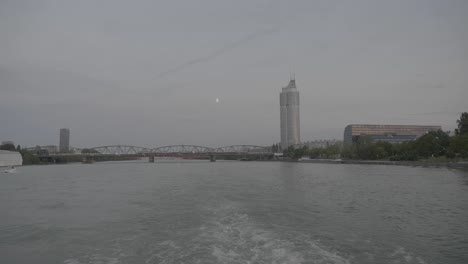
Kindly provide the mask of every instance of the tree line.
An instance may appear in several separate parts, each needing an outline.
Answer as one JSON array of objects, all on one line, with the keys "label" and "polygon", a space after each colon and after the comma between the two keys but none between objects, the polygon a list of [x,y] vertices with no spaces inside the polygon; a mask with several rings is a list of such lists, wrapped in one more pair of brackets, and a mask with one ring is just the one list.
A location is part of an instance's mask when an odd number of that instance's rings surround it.
[{"label": "tree line", "polygon": [[463,112],[457,122],[457,129],[452,137],[448,133],[441,130],[429,132],[415,140],[398,143],[393,143],[382,141],[375,141],[369,136],[363,135],[358,138],[357,141],[350,144],[343,145],[339,143],[322,148],[316,148],[308,149],[307,147],[295,148],[291,147],[284,152],[285,156],[296,160],[304,156],[309,157],[314,159],[319,158],[334,159],[338,158],[364,160],[382,160],[405,161],[413,161],[423,159],[442,157],[450,159],[458,158],[464,159],[468,158],[468,112]]}]

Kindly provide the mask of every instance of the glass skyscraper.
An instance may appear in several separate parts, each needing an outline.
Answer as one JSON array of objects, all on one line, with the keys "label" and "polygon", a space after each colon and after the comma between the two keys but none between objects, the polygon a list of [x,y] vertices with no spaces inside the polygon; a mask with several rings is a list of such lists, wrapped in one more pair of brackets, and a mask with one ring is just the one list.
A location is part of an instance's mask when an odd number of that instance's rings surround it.
[{"label": "glass skyscraper", "polygon": [[295,145],[300,143],[300,126],[299,103],[299,93],[296,87],[295,79],[291,78],[290,82],[286,87],[282,88],[282,92],[280,94],[280,114],[281,136],[281,146],[283,150],[287,149],[290,146]]}]

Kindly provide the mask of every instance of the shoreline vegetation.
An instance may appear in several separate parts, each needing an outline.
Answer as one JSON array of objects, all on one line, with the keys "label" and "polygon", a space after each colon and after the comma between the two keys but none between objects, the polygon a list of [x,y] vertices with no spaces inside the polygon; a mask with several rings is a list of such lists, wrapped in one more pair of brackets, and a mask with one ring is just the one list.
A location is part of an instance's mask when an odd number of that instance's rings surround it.
[{"label": "shoreline vegetation", "polygon": [[414,161],[401,161],[379,160],[351,160],[343,159],[345,160],[337,159],[307,159],[303,160],[287,160],[291,162],[308,163],[331,164],[347,164],[370,165],[389,165],[404,166],[427,167],[443,167],[461,169],[468,169],[468,160],[442,160],[434,159]]},{"label": "shoreline vegetation", "polygon": [[377,164],[398,165],[435,166],[464,166],[468,159],[468,112],[463,112],[457,122],[457,128],[452,136],[450,132],[445,132],[441,130],[435,131],[430,131],[415,140],[398,143],[392,143],[384,141],[374,141],[371,135],[361,135],[353,137],[353,142],[344,144],[338,143],[321,148],[316,148],[308,149],[306,146],[297,148],[291,147],[283,152],[284,156],[291,160],[297,161],[306,157],[308,162],[323,162],[337,160],[341,163],[354,164]]}]

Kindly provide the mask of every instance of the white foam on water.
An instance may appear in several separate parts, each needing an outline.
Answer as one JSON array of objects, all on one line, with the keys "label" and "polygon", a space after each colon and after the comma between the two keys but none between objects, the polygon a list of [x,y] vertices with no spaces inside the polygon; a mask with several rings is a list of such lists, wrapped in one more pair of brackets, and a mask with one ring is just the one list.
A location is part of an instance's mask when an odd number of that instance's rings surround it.
[{"label": "white foam on water", "polygon": [[68,259],[64,261],[64,264],[81,264],[81,262],[76,259]]},{"label": "white foam on water", "polygon": [[216,263],[318,263],[348,264],[349,261],[335,253],[326,250],[319,246],[317,242],[305,236],[298,236],[295,241],[283,238],[273,231],[266,230],[258,225],[234,203],[227,203],[214,210],[214,217],[211,223],[209,223],[203,229],[205,240],[210,242],[212,250],[211,253],[216,259]]},{"label": "white foam on water", "polygon": [[395,263],[416,264],[426,264],[426,263],[423,259],[419,257],[414,255],[413,253],[409,252],[403,247],[400,246],[395,249],[389,256],[392,261],[391,263]]},{"label": "white foam on water", "polygon": [[242,210],[242,206],[232,202],[223,202],[219,206],[206,208],[206,218],[200,228],[188,230],[177,230],[165,240],[159,240],[150,233],[144,232],[131,235],[127,237],[121,237],[109,243],[109,248],[102,250],[98,249],[82,256],[65,260],[64,264],[86,264],[152,263],[246,263],[270,263],[274,264],[285,263],[297,264],[302,263],[329,264],[350,264],[349,260],[326,248],[309,236],[301,233],[294,234],[290,231],[283,233],[277,230],[265,228]]}]

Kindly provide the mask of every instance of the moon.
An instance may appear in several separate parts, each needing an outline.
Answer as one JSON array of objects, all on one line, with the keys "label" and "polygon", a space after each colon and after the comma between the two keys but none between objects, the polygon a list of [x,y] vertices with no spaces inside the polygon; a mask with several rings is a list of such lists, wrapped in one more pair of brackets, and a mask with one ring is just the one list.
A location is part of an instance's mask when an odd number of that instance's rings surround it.
[{"label": "moon", "polygon": [[219,98],[216,98],[215,102],[216,100],[216,103],[219,103]]}]

